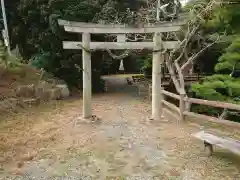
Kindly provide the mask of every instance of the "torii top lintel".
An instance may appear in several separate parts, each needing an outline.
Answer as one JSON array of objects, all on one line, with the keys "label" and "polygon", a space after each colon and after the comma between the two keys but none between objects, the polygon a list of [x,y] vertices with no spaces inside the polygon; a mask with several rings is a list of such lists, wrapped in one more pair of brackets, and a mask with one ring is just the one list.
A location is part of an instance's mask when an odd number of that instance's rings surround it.
[{"label": "torii top lintel", "polygon": [[165,22],[157,24],[151,25],[145,25],[131,26],[127,25],[111,24],[106,24],[108,25],[103,24],[85,23],[81,22],[77,22],[62,20],[58,20],[58,22],[60,26],[64,26],[65,31],[70,32],[82,33],[101,34],[106,34],[110,33],[117,34],[138,33],[142,33],[169,32],[179,31],[182,25],[183,25],[187,22],[183,19],[181,18],[172,22]]}]

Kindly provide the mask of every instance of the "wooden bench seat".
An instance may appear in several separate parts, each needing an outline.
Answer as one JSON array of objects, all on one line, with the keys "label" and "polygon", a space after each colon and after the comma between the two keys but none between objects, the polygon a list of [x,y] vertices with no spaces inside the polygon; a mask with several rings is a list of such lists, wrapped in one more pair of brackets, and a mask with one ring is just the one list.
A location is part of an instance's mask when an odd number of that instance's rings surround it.
[{"label": "wooden bench seat", "polygon": [[204,141],[204,144],[208,151],[208,155],[212,155],[213,151],[213,145],[215,145],[222,148],[230,151],[240,156],[240,141],[238,141],[234,139],[229,139],[231,138],[226,139],[210,134],[203,131],[202,131],[193,135],[194,137],[203,141]]},{"label": "wooden bench seat", "polygon": [[133,84],[129,77],[127,77],[126,80],[128,85],[132,85]]},{"label": "wooden bench seat", "polygon": [[138,75],[140,76],[132,76],[133,82],[139,82],[144,80],[145,79],[144,76]]}]

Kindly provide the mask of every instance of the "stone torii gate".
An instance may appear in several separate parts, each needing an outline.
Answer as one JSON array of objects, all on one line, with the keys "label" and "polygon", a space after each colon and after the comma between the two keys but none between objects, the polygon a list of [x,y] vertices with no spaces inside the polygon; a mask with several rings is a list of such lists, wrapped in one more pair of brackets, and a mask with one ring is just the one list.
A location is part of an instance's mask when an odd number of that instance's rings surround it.
[{"label": "stone torii gate", "polygon": [[[137,27],[133,27],[125,25],[108,25],[88,23],[74,22],[63,20],[58,20],[59,25],[64,27],[65,31],[69,32],[80,33],[82,34],[82,42],[70,41],[63,41],[63,49],[78,49],[83,51],[82,57],[83,67],[83,118],[90,118],[92,115],[92,91],[91,68],[91,55],[90,50],[99,50],[110,49],[114,50],[135,49],[153,49],[153,56],[152,87],[152,118],[156,120],[160,119],[162,111],[162,107],[161,82],[162,77],[161,66],[164,62],[164,58],[161,51],[165,49],[173,49],[179,46],[179,43],[176,41],[162,41],[162,32],[172,32],[179,31],[184,22],[183,20],[179,20],[174,22],[166,22],[154,25],[144,25]],[[126,34],[133,34],[154,33],[153,42],[126,42]],[[117,34],[117,42],[91,42],[91,34]]]}]

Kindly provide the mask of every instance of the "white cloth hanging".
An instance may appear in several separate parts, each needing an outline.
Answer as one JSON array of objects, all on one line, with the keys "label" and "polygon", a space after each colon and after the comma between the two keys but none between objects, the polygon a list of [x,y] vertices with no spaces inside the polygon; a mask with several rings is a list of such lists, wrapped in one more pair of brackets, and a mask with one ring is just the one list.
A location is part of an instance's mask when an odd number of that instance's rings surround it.
[{"label": "white cloth hanging", "polygon": [[124,70],[123,60],[121,60],[119,68],[120,71],[124,71],[125,69]]}]

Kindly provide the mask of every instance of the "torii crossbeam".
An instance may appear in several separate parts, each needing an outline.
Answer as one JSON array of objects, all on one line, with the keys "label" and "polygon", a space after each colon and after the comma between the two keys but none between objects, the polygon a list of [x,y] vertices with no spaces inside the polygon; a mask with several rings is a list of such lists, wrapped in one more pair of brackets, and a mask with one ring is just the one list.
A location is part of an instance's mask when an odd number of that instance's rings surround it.
[{"label": "torii crossbeam", "polygon": [[[158,24],[152,25],[143,25],[136,27],[135,25],[134,27],[126,25],[109,25],[88,23],[74,22],[63,20],[58,21],[59,25],[64,27],[65,31],[69,32],[82,33],[82,42],[70,41],[63,41],[63,49],[78,49],[83,51],[83,93],[83,118],[88,118],[92,116],[92,96],[91,63],[91,55],[90,50],[99,49],[112,49],[116,50],[131,49],[153,49],[153,59],[152,82],[152,118],[157,120],[161,118],[162,109],[161,80],[162,79],[161,64],[163,63],[164,59],[161,51],[165,49],[173,49],[178,47],[179,43],[176,41],[162,41],[162,32],[172,32],[179,31],[182,25],[185,24],[185,20],[181,19],[173,22],[166,22]],[[125,42],[125,34],[129,34],[129,33],[133,34],[148,33],[154,33],[153,42]],[[117,42],[91,42],[90,38],[91,34],[115,34],[119,37]]]}]

